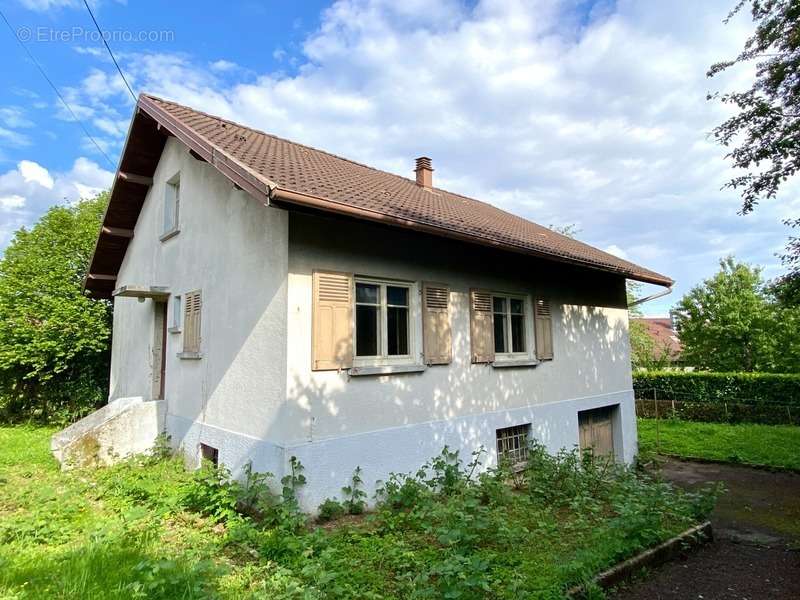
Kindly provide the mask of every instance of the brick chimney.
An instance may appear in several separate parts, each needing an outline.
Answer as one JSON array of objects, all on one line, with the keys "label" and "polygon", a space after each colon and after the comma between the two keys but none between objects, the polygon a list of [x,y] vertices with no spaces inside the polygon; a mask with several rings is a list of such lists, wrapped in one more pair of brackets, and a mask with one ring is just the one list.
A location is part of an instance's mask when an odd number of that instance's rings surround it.
[{"label": "brick chimney", "polygon": [[426,189],[432,188],[432,176],[433,170],[431,164],[431,158],[422,156],[416,159],[416,166],[415,170],[416,174],[416,184]]}]

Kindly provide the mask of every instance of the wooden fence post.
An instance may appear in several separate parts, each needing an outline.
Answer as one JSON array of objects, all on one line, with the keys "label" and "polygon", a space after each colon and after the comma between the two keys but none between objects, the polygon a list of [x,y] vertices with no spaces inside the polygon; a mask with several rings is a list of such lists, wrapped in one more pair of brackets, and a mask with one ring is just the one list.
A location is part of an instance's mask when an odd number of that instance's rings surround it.
[{"label": "wooden fence post", "polygon": [[656,429],[657,449],[657,453],[661,454],[660,453],[660,430],[659,415],[658,406],[657,391],[658,390],[654,389],[654,403],[655,409]]}]

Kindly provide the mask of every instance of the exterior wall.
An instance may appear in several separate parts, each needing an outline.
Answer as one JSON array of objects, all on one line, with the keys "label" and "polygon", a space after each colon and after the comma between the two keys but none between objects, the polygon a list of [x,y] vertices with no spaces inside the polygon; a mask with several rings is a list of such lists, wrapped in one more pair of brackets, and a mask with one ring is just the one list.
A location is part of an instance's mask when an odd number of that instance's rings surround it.
[{"label": "exterior wall", "polygon": [[[325,496],[336,496],[357,465],[363,467],[367,487],[391,471],[413,471],[447,444],[462,450],[462,458],[482,444],[488,451],[488,464],[495,463],[495,428],[531,422],[533,435],[553,451],[578,444],[577,411],[619,403],[614,443],[620,460],[632,461],[637,448],[627,327],[624,279],[562,265],[517,257],[395,229],[344,220],[291,213],[288,290],[287,400],[278,416],[273,439],[303,461],[310,484],[304,503],[314,509]],[[345,372],[311,370],[311,278],[313,269],[344,271],[360,275],[415,281],[434,281],[450,284],[453,358],[451,365],[433,366],[420,373],[352,377]],[[532,367],[500,369],[470,362],[469,317],[469,289],[473,287],[551,298],[555,359]]]},{"label": "exterior wall", "polygon": [[[257,471],[272,471],[279,480],[294,454],[304,463],[309,483],[301,499],[304,509],[314,510],[325,497],[337,496],[357,465],[362,467],[368,492],[391,471],[412,472],[447,444],[466,457],[481,444],[489,450],[488,463],[493,465],[496,428],[531,422],[533,435],[553,451],[578,443],[577,411],[616,404],[615,447],[620,460],[631,461],[636,451],[636,432],[629,356],[624,280],[613,276],[362,222],[296,213],[264,207],[224,179],[211,165],[193,159],[178,141],[168,140],[115,285],[166,286],[172,295],[202,289],[202,359],[181,359],[182,334],[167,333],[164,401],[166,430],[194,462],[200,442],[219,448],[219,457],[236,475],[249,460]],[[411,281],[435,281],[450,284],[453,363],[415,373],[353,377],[345,372],[311,372],[311,272],[316,268]],[[546,297],[552,301],[554,360],[531,367],[499,369],[470,363],[468,290],[472,287]],[[110,399],[132,398],[151,399],[154,301],[116,298]],[[180,234],[162,242],[164,185],[179,171],[181,175]],[[528,321],[528,343],[532,343],[532,323]],[[172,297],[167,316],[172,321]]]},{"label": "exterior wall", "polygon": [[[173,295],[198,289],[202,290],[201,360],[180,359],[177,355],[182,349],[182,333],[167,333],[165,377],[166,423],[174,444],[193,454],[206,431],[234,431],[252,444],[268,437],[274,417],[285,400],[286,346],[286,293],[288,217],[286,211],[265,207],[234,187],[209,164],[195,160],[177,140],[170,138],[162,155],[115,285],[166,286]],[[115,301],[110,400],[132,397],[151,398],[154,301],[117,297]],[[180,171],[180,233],[163,242],[158,239],[163,232],[163,201],[166,182]],[[172,324],[172,296],[168,308],[168,324]],[[249,453],[246,447],[235,454]]]}]

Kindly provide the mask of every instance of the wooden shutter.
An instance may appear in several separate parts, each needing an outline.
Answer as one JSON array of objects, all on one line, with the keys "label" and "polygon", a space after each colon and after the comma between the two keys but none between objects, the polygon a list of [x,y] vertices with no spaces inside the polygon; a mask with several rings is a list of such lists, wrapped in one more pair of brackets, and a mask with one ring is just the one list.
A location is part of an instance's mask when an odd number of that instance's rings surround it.
[{"label": "wooden shutter", "polygon": [[449,313],[449,287],[443,284],[423,282],[422,289],[423,348],[425,362],[430,365],[439,364],[449,364],[451,360],[451,331]]},{"label": "wooden shutter", "polygon": [[470,330],[472,363],[484,363],[493,362],[495,357],[494,352],[492,309],[492,297],[490,292],[484,290],[470,289]]},{"label": "wooden shutter", "polygon": [[353,274],[335,272],[315,271],[313,275],[312,324],[312,370],[332,370],[352,367],[353,357]]},{"label": "wooden shutter", "polygon": [[187,292],[184,296],[184,314],[183,337],[183,352],[188,353],[199,353],[201,344],[201,310],[202,300],[200,291]]},{"label": "wooden shutter", "polygon": [[537,298],[534,303],[534,314],[536,349],[536,355],[539,360],[553,360],[552,322],[550,308],[550,301]]}]

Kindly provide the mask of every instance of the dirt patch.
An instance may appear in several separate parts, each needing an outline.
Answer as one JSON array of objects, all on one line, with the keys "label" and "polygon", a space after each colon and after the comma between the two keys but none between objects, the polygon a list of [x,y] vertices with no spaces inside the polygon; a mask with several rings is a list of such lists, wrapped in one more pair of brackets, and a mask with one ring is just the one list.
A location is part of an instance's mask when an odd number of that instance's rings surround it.
[{"label": "dirt patch", "polygon": [[737,536],[759,533],[784,538],[789,542],[795,541],[800,542],[800,474],[788,472],[774,472],[733,465],[667,460],[663,465],[661,471],[663,477],[690,490],[709,482],[723,482],[728,490],[719,500],[711,519],[717,536],[731,535]]},{"label": "dirt patch", "polygon": [[710,482],[723,482],[729,491],[721,497],[711,518],[716,538],[714,542],[678,562],[669,563],[651,572],[617,592],[613,597],[619,600],[702,599],[771,599],[779,600],[800,598],[800,481],[800,474],[766,471],[739,466],[667,460],[660,471],[664,477],[685,488],[691,489]]},{"label": "dirt patch", "polygon": [[800,597],[800,554],[778,547],[763,547],[720,539],[688,556],[684,561],[670,563],[645,575],[612,597],[618,600],[684,600],[688,599],[725,600],[795,600]]}]

